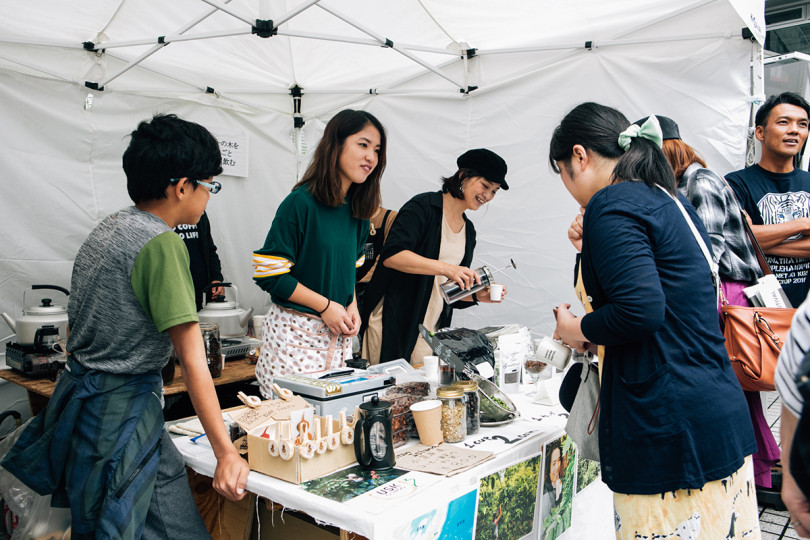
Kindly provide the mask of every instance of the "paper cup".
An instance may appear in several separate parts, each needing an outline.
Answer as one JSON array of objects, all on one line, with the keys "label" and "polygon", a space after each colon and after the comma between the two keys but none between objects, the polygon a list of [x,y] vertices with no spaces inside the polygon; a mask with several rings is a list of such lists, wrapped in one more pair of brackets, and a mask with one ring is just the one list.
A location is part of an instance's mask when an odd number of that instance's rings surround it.
[{"label": "paper cup", "polygon": [[431,380],[438,380],[438,363],[439,361],[438,356],[423,356],[423,363],[426,377]]},{"label": "paper cup", "polygon": [[500,301],[502,300],[504,284],[491,284],[489,291],[490,296],[490,300],[495,301]]},{"label": "paper cup", "polygon": [[441,427],[441,401],[437,400],[428,400],[415,403],[410,407],[418,432],[421,444],[428,446],[437,445],[443,441],[443,435]]},{"label": "paper cup", "polygon": [[564,370],[568,363],[572,354],[572,350],[568,347],[548,336],[535,340],[535,355],[536,359],[547,363],[560,370]]},{"label": "paper cup", "polygon": [[262,329],[263,321],[265,317],[264,315],[260,315],[256,316],[253,316],[254,337],[261,340],[262,333]]}]

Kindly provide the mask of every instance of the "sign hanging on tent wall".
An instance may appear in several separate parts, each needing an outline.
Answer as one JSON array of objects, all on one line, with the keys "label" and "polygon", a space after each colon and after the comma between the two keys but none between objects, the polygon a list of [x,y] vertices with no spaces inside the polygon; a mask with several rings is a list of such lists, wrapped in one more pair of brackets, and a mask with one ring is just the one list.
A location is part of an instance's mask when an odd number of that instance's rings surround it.
[{"label": "sign hanging on tent wall", "polygon": [[223,175],[242,177],[248,177],[248,137],[246,133],[241,131],[222,131],[214,129],[209,129],[219,142],[222,161]]}]

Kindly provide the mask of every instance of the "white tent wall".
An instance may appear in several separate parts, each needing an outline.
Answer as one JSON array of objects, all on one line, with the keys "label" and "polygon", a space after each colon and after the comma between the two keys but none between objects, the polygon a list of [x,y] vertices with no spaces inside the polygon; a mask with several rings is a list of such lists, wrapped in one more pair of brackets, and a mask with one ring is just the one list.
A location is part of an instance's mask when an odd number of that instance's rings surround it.
[{"label": "white tent wall", "polygon": [[[744,22],[728,1],[680,2],[632,1],[551,3],[517,2],[510,9],[482,3],[422,1],[451,36],[481,50],[466,74],[460,61],[443,71],[450,77],[480,87],[466,96],[434,73],[396,84],[422,70],[392,50],[354,45],[360,55],[346,58],[337,46],[316,40],[237,38],[246,47],[236,54],[226,39],[177,43],[149,58],[149,68],[171,73],[204,88],[210,82],[222,95],[207,94],[136,67],[94,95],[92,107],[85,111],[85,80],[102,80],[119,62],[91,53],[0,42],[0,172],[4,178],[0,229],[4,231],[0,265],[0,310],[16,316],[22,308],[22,291],[38,282],[69,286],[72,260],[85,236],[107,214],[130,203],[120,162],[129,131],[156,112],[171,112],[217,131],[244,131],[249,141],[249,175],[245,178],[222,176],[223,190],[211,199],[208,210],[226,278],[238,285],[241,303],[264,311],[268,297],[251,282],[250,252],[261,246],[277,207],[307,163],[293,145],[292,100],[282,92],[298,80],[305,89],[302,104],[306,149],[313,150],[323,125],[340,107],[367,108],[387,127],[389,148],[382,190],[385,207],[398,208],[416,193],[440,188],[439,178],[455,171],[455,157],[468,148],[489,147],[508,161],[510,191],[501,191],[491,204],[470,215],[479,234],[473,265],[503,266],[513,257],[519,269],[501,274],[509,292],[503,305],[485,305],[457,312],[454,324],[474,328],[497,323],[521,323],[540,335],[553,331],[551,306],[562,301],[576,303],[572,288],[574,253],[565,232],[579,208],[547,165],[547,148],[552,131],[567,110],[586,99],[618,107],[631,121],[654,112],[678,120],[685,140],[700,150],[712,167],[722,173],[742,167],[750,103],[750,59],[758,44],[739,38]],[[175,28],[202,9],[185,1],[154,7],[151,2],[123,3],[118,15],[129,14],[132,27],[114,16],[109,2],[95,2],[75,37],[69,12],[58,26],[60,3],[34,33],[79,42],[104,34],[114,40],[133,39]],[[381,35],[403,31],[412,43],[420,39],[442,48],[450,39],[430,24],[412,36],[404,31],[430,22],[415,2],[403,2],[413,12],[396,27],[399,5],[368,5],[369,16],[382,22]],[[38,13],[34,2],[16,5],[6,9],[0,35],[19,35],[29,27],[22,22]],[[596,38],[596,48],[487,54],[487,48],[580,43]],[[262,50],[275,39],[286,44],[287,55],[279,61]],[[58,72],[64,81],[20,65],[22,49],[31,63]],[[362,19],[362,1],[328,2]],[[338,91],[343,87],[380,87],[379,96]],[[178,53],[197,44],[208,62]],[[599,39],[640,39],[644,42],[599,46]],[[298,3],[274,2],[269,6],[282,14]],[[251,3],[233,0],[235,10]],[[326,25],[323,11],[312,15]]]}]

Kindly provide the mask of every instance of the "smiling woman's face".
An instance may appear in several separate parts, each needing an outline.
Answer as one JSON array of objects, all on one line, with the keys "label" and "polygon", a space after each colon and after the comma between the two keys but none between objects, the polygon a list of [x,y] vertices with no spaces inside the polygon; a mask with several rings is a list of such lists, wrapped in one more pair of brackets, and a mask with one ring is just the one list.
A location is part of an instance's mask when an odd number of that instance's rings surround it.
[{"label": "smiling woman's face", "polygon": [[550,458],[549,475],[549,479],[552,483],[556,483],[560,479],[561,457],[561,452],[559,448],[553,448]]}]

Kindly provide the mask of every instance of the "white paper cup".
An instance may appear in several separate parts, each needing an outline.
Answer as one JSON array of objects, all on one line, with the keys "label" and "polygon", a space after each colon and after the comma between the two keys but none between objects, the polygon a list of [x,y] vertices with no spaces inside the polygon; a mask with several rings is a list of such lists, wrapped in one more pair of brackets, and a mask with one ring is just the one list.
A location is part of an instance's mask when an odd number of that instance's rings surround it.
[{"label": "white paper cup", "polygon": [[495,301],[500,301],[502,300],[504,284],[491,284],[489,291],[490,296],[490,300]]},{"label": "white paper cup", "polygon": [[253,316],[254,338],[261,339],[262,333],[262,327],[265,316],[263,315]]},{"label": "white paper cup", "polygon": [[437,445],[443,441],[443,434],[441,426],[441,401],[437,400],[428,400],[415,403],[410,407],[418,432],[421,444],[428,446]]},{"label": "white paper cup", "polygon": [[572,350],[568,347],[548,336],[544,336],[543,338],[535,340],[535,358],[556,368],[562,370],[567,366],[572,354]]},{"label": "white paper cup", "polygon": [[434,380],[438,379],[438,364],[439,360],[438,356],[434,356],[423,356],[423,363],[425,372],[425,376],[429,379]]}]

